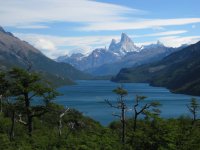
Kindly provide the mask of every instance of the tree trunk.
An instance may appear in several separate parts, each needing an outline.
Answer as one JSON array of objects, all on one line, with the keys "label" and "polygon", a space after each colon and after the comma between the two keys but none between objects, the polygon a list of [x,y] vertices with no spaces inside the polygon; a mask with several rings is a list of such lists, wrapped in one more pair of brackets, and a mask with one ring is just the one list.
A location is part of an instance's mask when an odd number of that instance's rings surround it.
[{"label": "tree trunk", "polygon": [[11,142],[14,137],[14,133],[15,119],[15,110],[12,110],[11,123],[12,121],[10,132],[10,136],[9,134],[10,138],[10,140]]},{"label": "tree trunk", "polygon": [[194,123],[196,120],[196,109],[194,109]]},{"label": "tree trunk", "polygon": [[134,128],[133,126],[134,133],[136,131],[137,123],[137,112],[135,110],[134,121]]},{"label": "tree trunk", "polygon": [[32,116],[30,116],[29,115],[27,124],[28,126],[28,130],[29,136],[32,136],[33,124],[32,120]]},{"label": "tree trunk", "polygon": [[33,125],[32,120],[32,116],[31,112],[30,108],[31,110],[30,105],[30,101],[28,95],[28,93],[25,93],[24,95],[26,108],[27,118],[27,123],[29,136],[32,136]]},{"label": "tree trunk", "polygon": [[125,109],[123,105],[122,111],[122,115],[121,113],[122,117],[122,121],[121,119],[122,123],[122,142],[124,145],[125,141]]},{"label": "tree trunk", "polygon": [[0,96],[0,104],[1,102],[0,108],[1,106],[0,110],[1,114],[3,112],[3,108],[2,103],[3,99],[2,101],[3,98],[1,94]]},{"label": "tree trunk", "polygon": [[61,129],[62,131],[62,121],[60,117],[59,124],[59,135],[60,137],[62,133]]},{"label": "tree trunk", "polygon": [[193,119],[192,124],[194,125],[196,121],[196,110],[194,109],[193,115]]}]

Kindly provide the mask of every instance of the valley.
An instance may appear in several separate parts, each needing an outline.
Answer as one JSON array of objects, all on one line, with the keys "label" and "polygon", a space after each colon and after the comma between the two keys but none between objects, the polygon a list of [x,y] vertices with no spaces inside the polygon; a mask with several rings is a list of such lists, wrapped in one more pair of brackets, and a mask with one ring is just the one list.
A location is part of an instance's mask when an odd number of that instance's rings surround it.
[{"label": "valley", "polygon": [[200,21],[199,0],[169,0],[165,1],[159,0],[80,0],[2,0],[0,4],[0,150],[200,150]]}]

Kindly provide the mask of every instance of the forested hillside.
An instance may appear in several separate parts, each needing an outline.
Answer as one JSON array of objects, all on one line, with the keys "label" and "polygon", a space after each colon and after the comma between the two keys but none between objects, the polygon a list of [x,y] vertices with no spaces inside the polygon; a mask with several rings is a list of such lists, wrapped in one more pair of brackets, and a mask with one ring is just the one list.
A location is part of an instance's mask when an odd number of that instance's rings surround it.
[{"label": "forested hillside", "polygon": [[[126,103],[125,98],[128,93],[129,92],[120,87],[113,90],[120,97],[115,104],[112,104],[108,101],[104,101],[111,106],[122,111],[122,115],[117,116],[123,119],[115,122],[111,122],[108,127],[104,127],[99,123],[83,115],[72,108],[65,108],[62,106],[55,104],[53,100],[60,94],[53,88],[36,73],[31,73],[21,69],[15,68],[9,71],[1,73],[0,78],[1,109],[0,116],[0,150],[14,150],[18,149],[29,150],[35,149],[40,150],[64,150],[68,149],[87,150],[101,149],[112,150],[114,149],[119,150],[158,150],[162,149],[171,150],[198,150],[200,141],[200,122],[198,118],[199,105],[195,99],[192,99],[190,104],[184,110],[191,112],[191,117],[181,117],[177,119],[164,119],[160,118],[159,103],[155,102],[140,103],[147,98],[143,96],[137,96],[134,102],[133,109],[133,117],[126,119]],[[37,104],[30,103],[36,99],[37,99]],[[138,118],[143,115],[142,119]]]},{"label": "forested hillside", "polygon": [[189,46],[185,48],[166,57],[160,61],[154,63],[143,65],[138,67],[128,68],[123,69],[118,73],[116,77],[112,79],[113,81],[120,82],[147,82],[155,86],[162,86],[166,87],[175,92],[184,93],[194,95],[200,95],[200,58],[200,42],[197,43]]}]

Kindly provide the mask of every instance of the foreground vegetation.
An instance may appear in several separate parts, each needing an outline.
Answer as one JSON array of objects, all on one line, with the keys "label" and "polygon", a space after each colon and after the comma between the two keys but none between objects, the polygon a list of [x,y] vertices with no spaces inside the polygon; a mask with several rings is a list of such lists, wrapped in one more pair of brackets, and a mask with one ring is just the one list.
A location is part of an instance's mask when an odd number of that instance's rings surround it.
[{"label": "foreground vegetation", "polygon": [[[145,96],[137,96],[133,108],[133,118],[126,119],[126,114],[127,108],[125,98],[128,92],[121,87],[116,88],[114,91],[119,97],[115,104],[111,104],[108,99],[106,102],[112,107],[121,110],[121,114],[114,114],[120,118],[120,121],[112,122],[108,127],[104,127],[99,123],[89,118],[84,116],[76,110],[67,108],[53,103],[54,98],[59,95],[50,85],[47,81],[42,80],[38,74],[25,70],[15,68],[10,71],[0,74],[1,109],[0,116],[0,150],[64,150],[68,149],[87,150],[101,149],[110,150],[116,149],[117,150],[175,150],[198,150],[200,146],[200,120],[198,120],[198,115],[199,105],[195,99],[192,99],[190,105],[186,106],[186,110],[191,112],[191,118],[183,116],[177,119],[166,119],[160,118],[159,104],[156,102],[147,103],[141,106],[141,101],[145,100]],[[138,119],[138,115],[144,115],[143,119]],[[37,103],[33,101],[37,99]]]}]

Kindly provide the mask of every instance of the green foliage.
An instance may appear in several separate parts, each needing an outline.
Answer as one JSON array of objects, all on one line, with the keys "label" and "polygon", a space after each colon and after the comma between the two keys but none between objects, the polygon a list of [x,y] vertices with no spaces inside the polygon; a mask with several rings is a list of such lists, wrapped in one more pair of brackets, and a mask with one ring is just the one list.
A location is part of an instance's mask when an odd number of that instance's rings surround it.
[{"label": "green foliage", "polygon": [[[40,117],[36,117],[34,120],[34,129],[31,138],[27,134],[24,126],[18,122],[16,122],[15,131],[15,136],[14,140],[10,142],[9,139],[8,133],[11,122],[10,119],[3,114],[1,114],[0,119],[0,139],[1,141],[0,146],[1,150],[14,149],[25,149],[29,150],[34,149],[43,150],[58,149],[56,150],[75,149],[108,149],[106,150],[118,149],[121,145],[117,142],[119,137],[108,128],[103,127],[98,123],[89,118],[85,117],[79,112],[75,110],[71,110],[70,113],[64,116],[63,123],[62,134],[63,135],[59,136],[58,129],[58,120],[59,112],[63,110],[63,108],[55,104],[51,104],[51,111]],[[73,128],[70,126],[70,122],[75,124]]]},{"label": "green foliage", "polygon": [[191,113],[195,113],[196,110],[197,112],[200,108],[200,105],[198,103],[196,98],[192,98],[190,104],[190,106],[188,108]]},{"label": "green foliage", "polygon": [[193,117],[193,125],[195,123],[197,118],[197,114],[200,109],[200,105],[198,103],[196,98],[192,98],[190,104],[191,105],[187,105],[189,111],[192,113]]},{"label": "green foliage", "polygon": [[[71,149],[78,150],[139,150],[198,150],[200,146],[200,121],[197,117],[193,125],[193,119],[186,117],[182,117],[175,119],[161,119],[158,114],[161,112],[154,108],[160,105],[156,102],[152,102],[147,104],[144,110],[145,118],[137,120],[137,130],[133,129],[135,121],[131,118],[124,122],[126,127],[125,138],[123,144],[120,142],[122,133],[121,120],[113,122],[107,127],[104,127],[99,123],[88,117],[83,116],[80,112],[74,109],[69,109],[62,119],[62,135],[59,134],[59,123],[60,115],[65,110],[64,107],[50,102],[57,94],[49,85],[44,82],[40,82],[40,77],[36,74],[29,73],[23,70],[13,69],[9,77],[0,73],[0,85],[2,94],[6,91],[5,97],[15,98],[12,103],[8,103],[4,100],[3,112],[0,113],[0,150],[61,150]],[[23,93],[29,93],[29,96],[33,94],[42,100],[45,107],[38,105],[29,105],[30,112],[34,112],[34,116],[32,119],[33,127],[32,136],[29,136],[26,129],[28,125],[21,124],[18,113],[25,114],[24,100]],[[192,99],[190,104],[188,107],[191,112],[198,113],[199,104],[197,103],[196,99]],[[120,87],[114,90],[122,98],[127,95],[127,91]],[[142,101],[144,101],[146,97],[142,96],[137,96],[138,104]],[[41,115],[35,115],[39,112],[40,113],[43,108],[47,111]],[[12,125],[13,127],[13,131],[12,138],[10,138],[11,134],[10,134]],[[26,120],[26,116],[20,119]],[[14,112],[14,123],[12,116]]]},{"label": "green foliage", "polygon": [[[192,124],[192,119],[184,117],[176,119],[163,119],[158,117],[151,119],[146,119],[138,120],[138,129],[133,133],[133,122],[132,118],[126,121],[126,140],[123,146],[120,141],[121,127],[121,121],[112,122],[108,127],[103,127],[98,123],[89,118],[85,117],[79,112],[75,110],[71,110],[68,114],[64,116],[63,121],[62,135],[59,137],[58,128],[58,120],[59,112],[63,110],[63,107],[55,104],[50,104],[51,111],[40,117],[36,117],[34,120],[34,128],[33,132],[32,137],[29,137],[26,132],[25,127],[18,122],[16,122],[15,131],[15,137],[13,141],[9,141],[9,137],[8,134],[11,123],[10,119],[6,117],[4,113],[1,113],[0,118],[0,150],[10,150],[21,149],[30,150],[34,149],[39,150],[58,150],[73,149],[77,150],[88,149],[88,150],[99,149],[114,150],[112,149],[121,150],[168,150],[198,150],[200,141],[200,122],[199,119],[194,127]],[[72,128],[69,123],[77,123],[77,125]]]},{"label": "green foliage", "polygon": [[126,96],[128,93],[126,90],[121,87],[117,87],[117,88],[113,90],[113,92],[121,96]]}]

